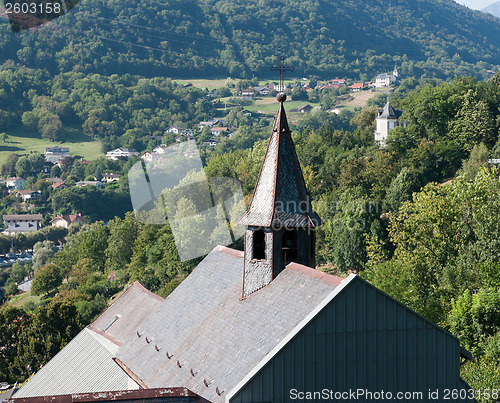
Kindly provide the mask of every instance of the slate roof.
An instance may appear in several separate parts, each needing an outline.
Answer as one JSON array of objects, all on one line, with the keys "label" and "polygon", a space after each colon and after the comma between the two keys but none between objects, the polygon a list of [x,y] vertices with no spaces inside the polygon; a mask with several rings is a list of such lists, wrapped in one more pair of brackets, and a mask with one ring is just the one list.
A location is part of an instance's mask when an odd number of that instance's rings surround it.
[{"label": "slate roof", "polygon": [[164,301],[164,299],[148,290],[136,281],[107,308],[94,322],[89,325],[90,329],[100,334],[113,341],[115,344],[120,345],[127,339],[137,331],[137,329],[144,321],[151,312]]},{"label": "slate roof", "polygon": [[102,339],[106,340],[86,327],[52,359],[33,376],[20,390],[15,393],[14,398],[79,393],[97,392],[113,390],[128,390],[128,376],[113,360],[112,342],[105,343]]},{"label": "slate roof", "polygon": [[402,111],[398,110],[395,110],[391,105],[389,101],[388,101],[384,107],[383,109],[378,111],[378,117],[376,118],[396,119],[397,119],[402,115]]},{"label": "slate roof", "polygon": [[3,215],[3,220],[6,221],[40,221],[44,218],[42,214],[13,214],[11,215]]},{"label": "slate roof", "polygon": [[249,209],[238,223],[242,225],[269,227],[316,227],[321,225],[321,219],[313,210],[309,199],[296,152],[294,147],[283,104],[281,101],[274,124],[273,129]]},{"label": "slate roof", "polygon": [[291,264],[266,287],[242,300],[243,253],[224,247],[216,247],[165,300],[138,330],[140,336],[136,335],[122,345],[117,352],[117,358],[144,383],[149,387],[183,386],[212,402],[223,402],[225,397],[218,394],[232,389],[309,314],[340,284],[341,279],[295,263]]}]

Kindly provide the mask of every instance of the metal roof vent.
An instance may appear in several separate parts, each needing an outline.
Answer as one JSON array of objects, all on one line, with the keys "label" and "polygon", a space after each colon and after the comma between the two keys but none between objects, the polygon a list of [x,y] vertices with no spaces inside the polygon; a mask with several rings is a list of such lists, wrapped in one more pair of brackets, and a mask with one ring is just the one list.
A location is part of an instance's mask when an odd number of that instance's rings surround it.
[{"label": "metal roof vent", "polygon": [[173,356],[173,354],[169,354],[168,350],[167,352],[166,350],[166,355],[168,359],[171,359]]},{"label": "metal roof vent", "polygon": [[146,335],[146,341],[148,344],[151,343],[152,339],[149,339]]},{"label": "metal roof vent", "polygon": [[139,331],[136,332],[136,333],[138,337],[143,337],[141,336],[145,333],[139,333]]},{"label": "metal roof vent", "polygon": [[206,387],[209,387],[210,385],[211,383],[212,385],[213,379],[208,381],[205,379],[204,378],[203,382]]},{"label": "metal roof vent", "polygon": [[159,348],[157,344],[155,344],[155,348],[157,352],[158,350],[158,353],[161,349],[160,346]]},{"label": "metal roof vent", "polygon": [[221,391],[217,386],[216,388],[216,393],[220,396],[226,391],[224,390]]},{"label": "metal roof vent", "polygon": [[108,322],[103,329],[104,333],[118,318],[118,316],[116,316]]},{"label": "metal roof vent", "polygon": [[192,376],[196,376],[196,374],[200,371],[194,371],[191,367],[191,371],[190,371]]},{"label": "metal roof vent", "polygon": [[178,361],[177,359],[177,365],[180,369],[181,368],[185,365],[186,362],[180,363],[179,359]]}]

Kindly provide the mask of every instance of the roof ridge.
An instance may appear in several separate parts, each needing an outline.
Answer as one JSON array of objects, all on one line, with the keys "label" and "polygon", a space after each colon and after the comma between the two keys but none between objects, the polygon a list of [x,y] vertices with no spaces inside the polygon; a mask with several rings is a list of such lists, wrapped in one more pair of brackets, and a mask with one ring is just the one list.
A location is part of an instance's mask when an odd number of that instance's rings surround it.
[{"label": "roof ridge", "polygon": [[212,250],[215,251],[220,252],[230,256],[242,258],[244,257],[244,252],[242,251],[227,247],[228,246],[218,245]]},{"label": "roof ridge", "polygon": [[338,276],[332,275],[310,267],[294,262],[292,262],[285,267],[285,270],[291,270],[299,272],[318,279],[324,282],[335,285],[339,285],[344,279]]}]

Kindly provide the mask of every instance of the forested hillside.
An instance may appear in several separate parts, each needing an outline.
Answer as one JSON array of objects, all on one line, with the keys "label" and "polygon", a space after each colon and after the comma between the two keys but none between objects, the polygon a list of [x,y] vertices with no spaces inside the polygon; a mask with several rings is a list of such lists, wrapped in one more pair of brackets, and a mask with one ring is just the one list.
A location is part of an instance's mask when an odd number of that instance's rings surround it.
[{"label": "forested hillside", "polygon": [[[88,162],[81,157],[65,159],[43,173],[44,157],[36,152],[22,154],[16,142],[21,132],[48,142],[65,141],[72,129],[102,144],[103,152],[119,146],[150,152],[159,145],[177,143],[172,127],[193,129],[208,177],[230,177],[239,180],[248,203],[253,191],[271,131],[269,117],[240,94],[248,88],[262,85],[282,53],[296,70],[288,92],[292,101],[315,104],[310,113],[292,112],[291,101],[285,103],[298,156],[314,207],[325,223],[317,232],[317,268],[344,276],[352,271],[460,338],[462,344],[478,358],[462,367],[462,374],[474,389],[495,388],[500,384],[500,189],[498,165],[488,160],[500,158],[500,73],[490,77],[500,66],[500,19],[467,9],[450,0],[376,0],[357,2],[350,0],[255,0],[179,0],[124,2],[105,0],[83,0],[72,12],[39,29],[13,34],[6,20],[0,20],[0,151],[12,153],[1,167],[2,175],[26,178],[25,189],[39,192],[39,200],[22,203],[18,196],[0,184],[0,210],[4,213],[30,212],[43,214],[46,228],[30,235],[0,236],[0,253],[34,248],[33,266],[16,264],[0,273],[0,286],[5,286],[5,305],[0,308],[0,380],[22,381],[47,361],[106,306],[108,299],[136,279],[154,292],[166,297],[190,272],[200,260],[180,261],[170,225],[144,224],[131,212],[127,173],[139,157],[114,162],[103,157]],[[403,111],[401,120],[409,124],[392,130],[383,149],[374,142],[376,108],[384,105],[389,91],[378,91],[365,108],[339,106],[340,97],[352,95],[348,87],[355,79],[368,80],[380,72],[391,71],[396,61],[402,78],[391,90],[391,105]],[[47,227],[53,217],[60,214],[82,214],[89,222],[62,230]],[[202,122],[214,118],[231,128],[231,136],[222,136],[216,147],[202,145],[214,133]],[[180,81],[180,77],[223,77],[218,96],[209,96],[213,89]],[[101,180],[104,173],[124,175],[101,188],[76,188],[77,181]],[[314,76],[351,78],[343,88],[322,87]],[[33,287],[24,302],[17,300],[18,283],[34,274]],[[277,107],[273,98],[262,95],[258,108]],[[64,181],[67,188],[56,188],[47,176]],[[230,246],[242,248],[242,239]],[[229,75],[246,79],[225,79]]]},{"label": "forested hillside", "polygon": [[40,29],[13,34],[7,21],[0,26],[0,52],[3,60],[10,59],[29,67],[45,68],[53,74],[72,70],[100,74],[140,73],[146,76],[226,76],[247,77],[267,75],[269,65],[276,62],[280,53],[288,56],[287,63],[294,65],[298,75],[347,76],[366,80],[393,67],[397,60],[402,74],[408,76],[430,76],[443,78],[466,74],[485,76],[487,70],[500,65],[500,22],[492,16],[465,8],[450,0],[422,0],[353,2],[348,0],[307,0],[299,2],[288,0],[261,1],[253,2],[237,0],[169,0],[162,2],[143,0],[134,3],[105,0],[84,0],[67,15]]}]

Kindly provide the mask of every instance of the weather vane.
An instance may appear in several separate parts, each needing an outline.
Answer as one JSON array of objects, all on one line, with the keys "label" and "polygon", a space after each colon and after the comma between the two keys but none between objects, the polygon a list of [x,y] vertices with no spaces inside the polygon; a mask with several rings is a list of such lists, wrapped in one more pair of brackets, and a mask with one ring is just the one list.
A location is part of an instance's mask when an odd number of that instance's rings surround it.
[{"label": "weather vane", "polygon": [[270,69],[272,71],[279,71],[280,73],[280,91],[284,91],[284,75],[286,71],[294,72],[294,68],[293,67],[285,66],[284,63],[285,57],[281,55],[280,60],[280,66],[271,66]]}]

